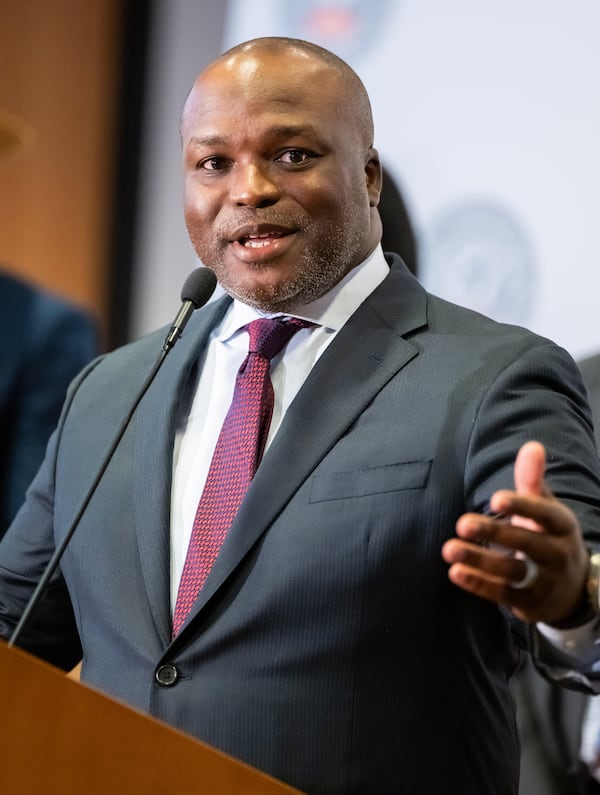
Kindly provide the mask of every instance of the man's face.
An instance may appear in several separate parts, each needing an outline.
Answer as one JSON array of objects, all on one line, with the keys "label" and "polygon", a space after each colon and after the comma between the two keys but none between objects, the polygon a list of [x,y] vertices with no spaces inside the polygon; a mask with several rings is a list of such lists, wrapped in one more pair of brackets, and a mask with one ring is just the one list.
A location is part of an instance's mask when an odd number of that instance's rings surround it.
[{"label": "man's face", "polygon": [[340,95],[342,81],[336,74],[313,57],[264,53],[240,56],[212,66],[197,83],[186,104],[182,122],[185,218],[191,241],[202,262],[214,270],[225,291],[246,303],[267,310],[289,311],[321,296],[373,250],[380,237],[375,207],[381,185],[377,155],[361,137],[352,110]]}]

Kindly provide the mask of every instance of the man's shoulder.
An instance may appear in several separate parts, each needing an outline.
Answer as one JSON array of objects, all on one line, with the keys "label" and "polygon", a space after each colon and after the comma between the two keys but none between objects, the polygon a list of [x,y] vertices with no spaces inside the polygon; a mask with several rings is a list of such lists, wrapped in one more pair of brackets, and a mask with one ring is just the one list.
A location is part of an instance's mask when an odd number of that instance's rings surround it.
[{"label": "man's shoulder", "polygon": [[556,342],[525,327],[516,324],[499,321],[474,309],[452,302],[428,292],[427,296],[428,314],[428,321],[431,328],[443,332],[464,335],[464,345],[468,344],[469,338],[480,337],[487,340],[490,344],[496,342],[500,344],[509,341],[515,344],[521,342],[525,347],[541,345],[559,347]]}]

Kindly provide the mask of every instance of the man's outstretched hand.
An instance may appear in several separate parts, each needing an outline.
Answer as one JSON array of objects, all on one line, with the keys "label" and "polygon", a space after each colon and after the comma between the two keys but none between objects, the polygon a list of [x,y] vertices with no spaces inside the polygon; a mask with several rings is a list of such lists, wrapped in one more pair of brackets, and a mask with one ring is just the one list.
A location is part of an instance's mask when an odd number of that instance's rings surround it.
[{"label": "man's outstretched hand", "polygon": [[519,619],[532,623],[562,624],[580,609],[586,598],[585,589],[589,558],[577,518],[570,509],[553,496],[544,481],[546,459],[544,446],[534,441],[522,445],[515,460],[514,473],[515,491],[504,490],[494,493],[490,502],[491,516],[469,513],[461,516],[456,523],[457,537],[447,541],[442,548],[443,559],[450,564],[449,577],[454,584],[475,595],[508,606]]}]

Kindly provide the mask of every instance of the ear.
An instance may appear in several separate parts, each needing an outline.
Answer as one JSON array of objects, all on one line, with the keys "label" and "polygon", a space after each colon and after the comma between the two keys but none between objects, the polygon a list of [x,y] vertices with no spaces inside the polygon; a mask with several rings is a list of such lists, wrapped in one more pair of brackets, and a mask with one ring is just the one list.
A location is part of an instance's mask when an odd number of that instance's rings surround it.
[{"label": "ear", "polygon": [[368,152],[368,158],[365,167],[365,171],[367,182],[367,188],[371,207],[377,207],[379,203],[382,186],[382,169],[379,155],[376,149],[371,147]]}]

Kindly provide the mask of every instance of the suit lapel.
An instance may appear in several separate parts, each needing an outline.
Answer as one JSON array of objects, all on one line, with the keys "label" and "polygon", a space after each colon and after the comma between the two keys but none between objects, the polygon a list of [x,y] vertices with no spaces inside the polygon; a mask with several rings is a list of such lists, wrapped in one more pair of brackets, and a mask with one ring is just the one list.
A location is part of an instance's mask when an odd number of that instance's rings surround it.
[{"label": "suit lapel", "polygon": [[170,642],[171,629],[170,606],[170,514],[173,450],[177,419],[181,408],[180,401],[185,398],[191,372],[205,348],[211,330],[224,314],[228,304],[227,299],[215,303],[193,316],[187,328],[165,360],[154,382],[136,411],[134,451],[134,513],[139,552],[147,595],[158,634],[165,646]]},{"label": "suit lapel", "polygon": [[278,433],[264,457],[216,561],[182,632],[191,624],[202,609],[284,508],[294,494],[323,458],[388,381],[417,354],[416,348],[402,336],[426,323],[426,292],[398,262],[383,283],[363,304],[340,331],[316,365],[287,412]]}]

